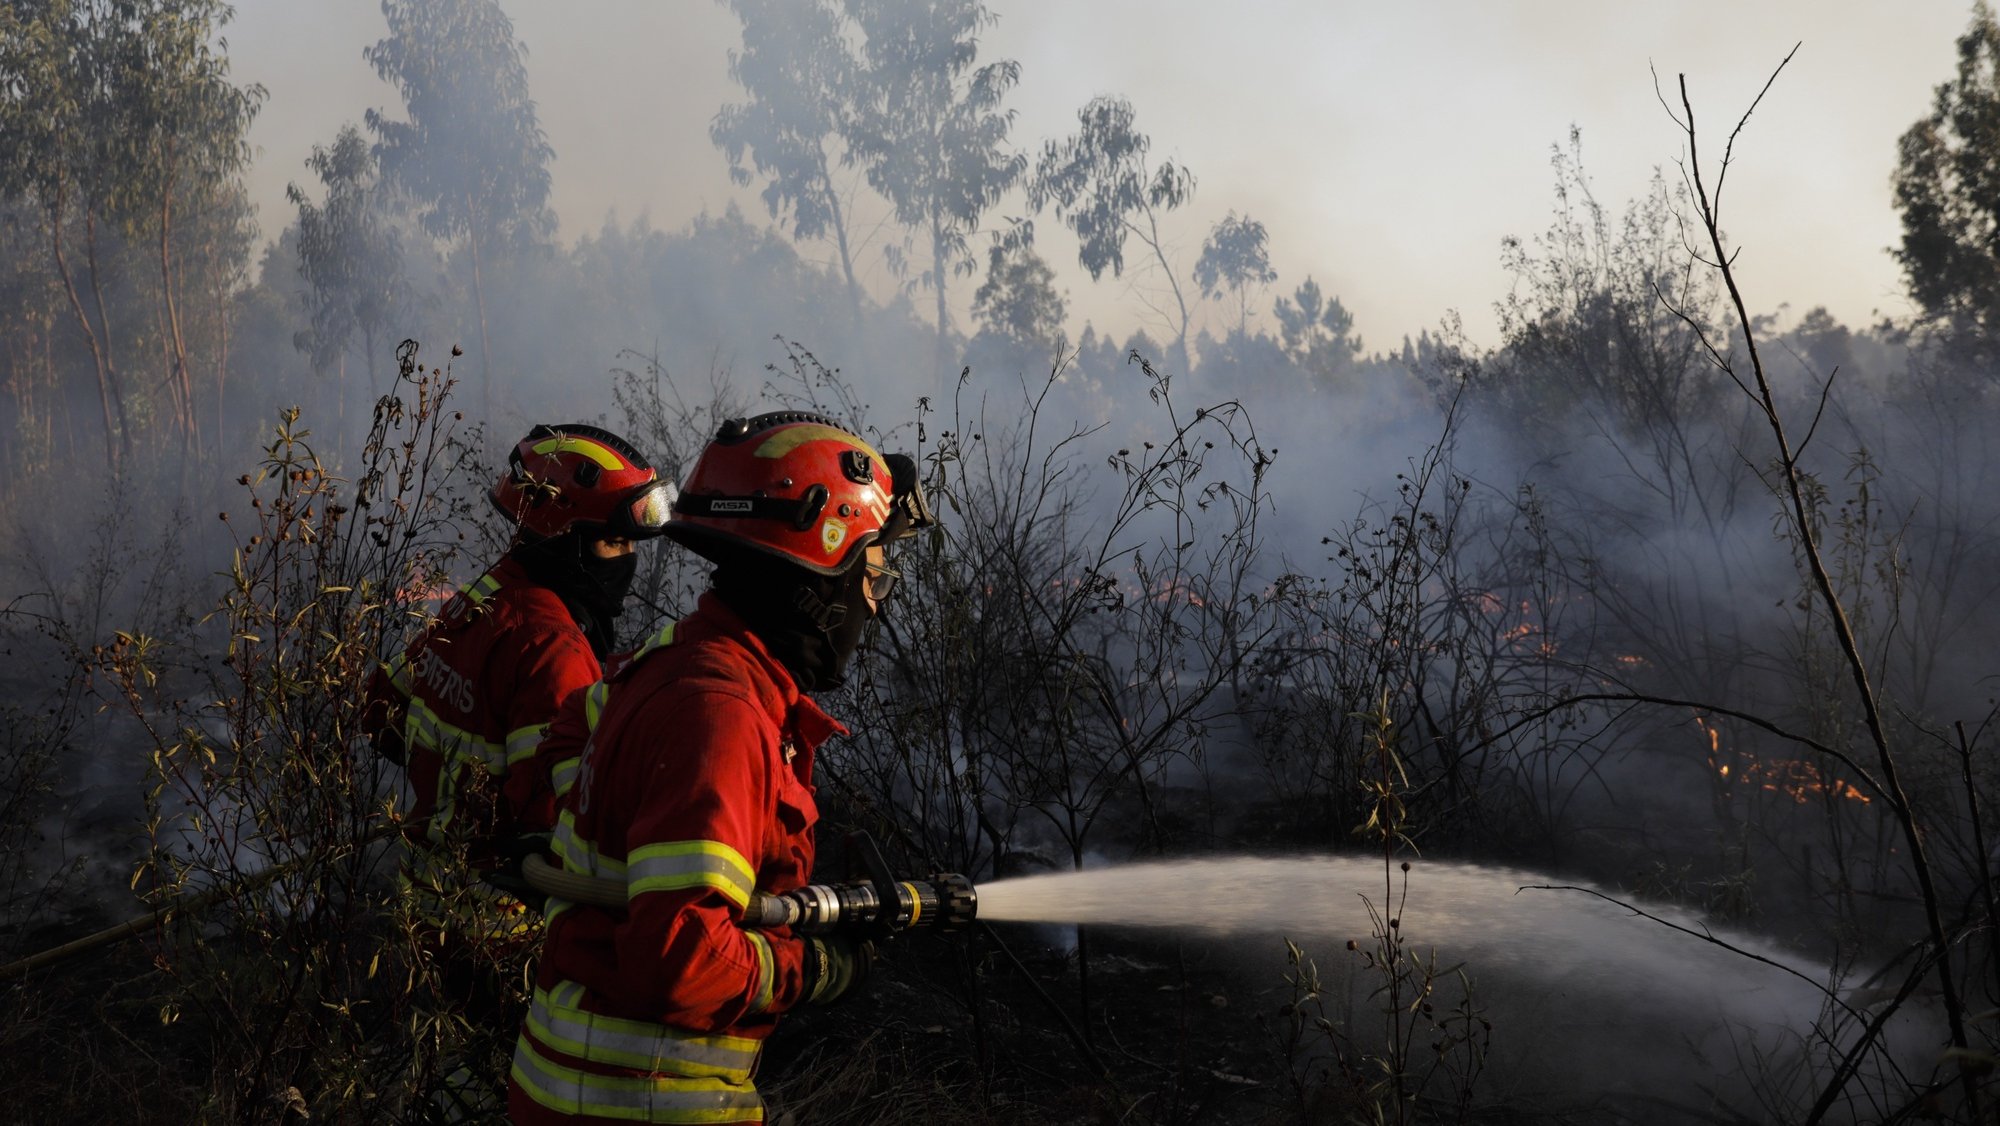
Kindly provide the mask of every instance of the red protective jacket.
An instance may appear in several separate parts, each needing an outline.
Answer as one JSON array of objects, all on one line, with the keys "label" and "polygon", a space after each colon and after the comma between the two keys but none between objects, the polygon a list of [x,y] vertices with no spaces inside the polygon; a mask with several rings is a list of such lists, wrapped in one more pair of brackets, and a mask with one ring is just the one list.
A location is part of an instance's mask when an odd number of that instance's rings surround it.
[{"label": "red protective jacket", "polygon": [[780,1014],[801,997],[803,942],[783,930],[760,934],[737,925],[750,893],[788,891],[807,882],[814,861],[812,763],[816,747],[842,728],[799,690],[788,671],[720,600],[708,593],[691,616],[666,630],[559,716],[537,757],[558,788],[575,779],[562,804],[554,843],[567,871],[626,882],[628,907],[619,911],[551,899],[534,1001],[517,1044],[510,1085],[509,1113],[516,1124],[598,1122],[761,1123],[764,1109],[751,1080],[759,1049]]},{"label": "red protective jacket", "polygon": [[549,829],[554,821],[553,798],[544,791],[518,786],[503,800],[500,790],[508,773],[531,760],[547,726],[565,701],[597,680],[602,670],[582,631],[558,594],[534,582],[512,557],[506,557],[448,601],[437,623],[373,676],[364,732],[391,753],[399,743],[414,793],[412,825],[424,824],[433,840],[461,821],[478,861],[483,844],[513,832]]}]

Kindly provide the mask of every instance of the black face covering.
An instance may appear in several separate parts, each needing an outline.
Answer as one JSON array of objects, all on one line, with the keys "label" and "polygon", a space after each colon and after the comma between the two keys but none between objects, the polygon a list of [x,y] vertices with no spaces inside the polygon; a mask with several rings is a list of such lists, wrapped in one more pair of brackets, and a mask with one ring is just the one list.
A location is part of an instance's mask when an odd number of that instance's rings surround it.
[{"label": "black face covering", "polygon": [[607,559],[595,557],[580,534],[575,532],[515,548],[512,554],[534,580],[561,596],[601,662],[615,644],[615,623],[636,575],[638,557],[636,552]]},{"label": "black face covering", "polygon": [[822,576],[773,560],[743,558],[722,563],[711,579],[716,594],[752,628],[807,692],[837,688],[845,683],[845,669],[860,642],[871,615],[863,591],[866,574],[859,562],[841,575]]},{"label": "black face covering", "polygon": [[580,560],[581,570],[588,580],[589,591],[578,596],[590,604],[593,611],[615,618],[621,610],[636,576],[639,560],[636,551],[609,558],[600,558],[586,552]]}]

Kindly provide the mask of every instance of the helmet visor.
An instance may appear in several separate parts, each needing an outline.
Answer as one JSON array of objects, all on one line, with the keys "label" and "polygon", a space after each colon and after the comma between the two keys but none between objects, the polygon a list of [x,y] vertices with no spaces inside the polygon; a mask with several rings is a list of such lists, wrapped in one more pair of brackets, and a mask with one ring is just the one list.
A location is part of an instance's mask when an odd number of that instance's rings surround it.
[{"label": "helmet visor", "polygon": [[645,485],[626,502],[624,511],[630,532],[639,536],[659,535],[668,521],[676,494],[674,484],[660,479]]}]

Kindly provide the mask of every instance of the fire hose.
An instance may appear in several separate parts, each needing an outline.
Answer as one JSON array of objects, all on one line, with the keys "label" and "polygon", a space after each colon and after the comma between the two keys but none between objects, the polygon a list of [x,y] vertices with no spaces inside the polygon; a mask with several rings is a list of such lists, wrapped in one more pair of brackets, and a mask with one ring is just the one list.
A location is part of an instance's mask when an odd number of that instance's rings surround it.
[{"label": "fire hose", "polygon": [[[113,926],[0,966],[0,982],[8,981],[75,956],[118,943],[164,925],[176,916],[196,914],[231,897],[249,894],[277,880],[292,874],[323,858],[318,854],[310,854],[268,867],[239,879],[181,895],[154,909]],[[402,832],[402,824],[392,821],[376,826],[354,843],[356,847],[365,848]]]},{"label": "fire hose", "polygon": [[[741,925],[752,930],[788,926],[801,934],[849,933],[883,935],[919,927],[946,932],[964,928],[977,917],[977,892],[965,875],[942,872],[923,879],[894,879],[874,842],[864,832],[851,835],[849,847],[865,872],[863,878],[845,882],[812,884],[782,893],[753,893],[744,911]],[[538,852],[523,859],[520,875],[529,886],[550,896],[600,907],[623,909],[627,903],[627,883],[621,878],[598,877],[558,869]]]}]

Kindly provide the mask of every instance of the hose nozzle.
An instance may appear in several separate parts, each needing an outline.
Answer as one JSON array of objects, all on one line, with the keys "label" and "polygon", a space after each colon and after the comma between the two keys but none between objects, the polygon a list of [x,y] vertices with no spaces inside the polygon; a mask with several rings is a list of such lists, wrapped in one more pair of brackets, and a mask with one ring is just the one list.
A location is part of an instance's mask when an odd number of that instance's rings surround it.
[{"label": "hose nozzle", "polygon": [[743,916],[743,926],[764,930],[787,925],[797,933],[862,932],[884,934],[921,927],[947,931],[963,928],[977,916],[977,892],[968,878],[956,873],[937,873],[926,879],[897,880],[891,875],[876,845],[866,834],[856,833],[849,845],[867,873],[867,879],[841,883],[812,884],[782,894],[753,894]]},{"label": "hose nozzle", "polygon": [[820,934],[838,931],[894,932],[921,926],[947,932],[964,927],[976,917],[976,890],[967,878],[955,873],[939,873],[926,879],[892,881],[886,891],[870,882],[808,885],[779,895],[753,894],[743,916],[743,926],[760,929],[788,926],[798,933]]}]

